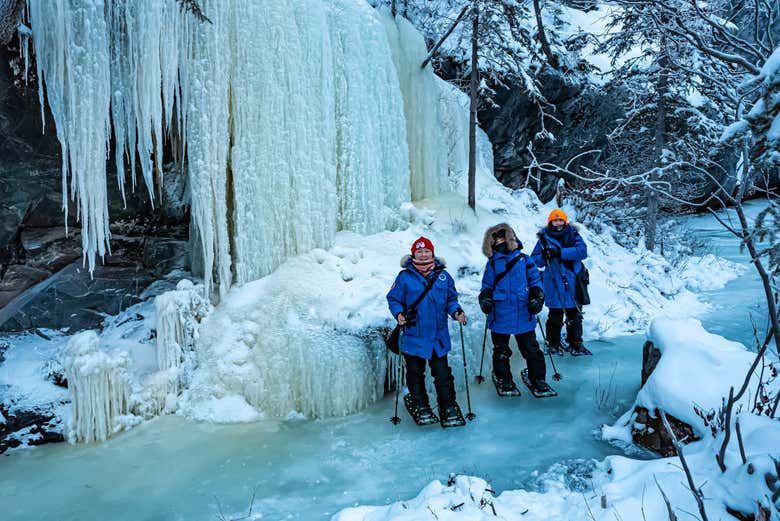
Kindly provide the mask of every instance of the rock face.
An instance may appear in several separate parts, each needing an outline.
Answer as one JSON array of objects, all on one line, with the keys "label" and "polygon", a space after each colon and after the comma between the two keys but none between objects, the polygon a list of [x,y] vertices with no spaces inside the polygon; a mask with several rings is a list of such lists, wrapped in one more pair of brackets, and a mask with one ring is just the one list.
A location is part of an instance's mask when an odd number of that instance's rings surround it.
[{"label": "rock face", "polygon": [[[109,212],[111,219],[111,252],[91,275],[82,266],[81,238],[75,205],[69,201],[68,233],[66,235],[62,201],[61,154],[54,123],[48,110],[44,111],[45,129],[43,133],[35,76],[28,85],[18,75],[18,50],[0,47],[0,331],[16,331],[40,327],[69,328],[73,331],[98,326],[105,315],[117,313],[137,301],[137,296],[155,279],[174,269],[189,269],[188,224],[189,217],[184,204],[186,191],[185,176],[173,168],[166,168],[161,198],[153,207],[145,190],[128,191],[126,205],[115,182],[109,182]],[[108,164],[108,172],[114,172],[114,165]]]},{"label": "rock face", "polygon": [[[549,75],[542,78],[543,95],[555,108],[548,109],[559,122],[547,117],[544,126],[556,136],[554,141],[535,139],[542,126],[537,105],[530,99],[522,85],[512,85],[508,88],[497,88],[494,100],[497,107],[487,107],[479,112],[480,123],[494,145],[494,164],[496,176],[503,184],[512,188],[529,187],[535,191],[544,203],[554,198],[558,177],[544,173],[540,180],[528,180],[528,166],[533,159],[527,148],[532,141],[534,154],[538,161],[552,163],[563,166],[575,155],[586,150],[605,148],[606,135],[622,113],[618,99],[604,91],[565,83],[557,76]],[[595,154],[587,157],[586,165],[591,165],[599,156]]]}]

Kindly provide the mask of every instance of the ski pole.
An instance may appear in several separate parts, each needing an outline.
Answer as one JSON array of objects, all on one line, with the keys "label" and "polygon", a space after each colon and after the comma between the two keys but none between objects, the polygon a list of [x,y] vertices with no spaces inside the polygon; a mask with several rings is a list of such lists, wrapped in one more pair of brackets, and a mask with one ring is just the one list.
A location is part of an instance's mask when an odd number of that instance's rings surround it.
[{"label": "ski pole", "polygon": [[[562,380],[563,377],[561,373],[558,372],[556,367],[551,353],[549,349],[546,350],[548,355],[554,371],[553,380],[558,381]],[[536,320],[541,332],[545,344],[547,343],[546,336],[543,328],[540,321],[539,317],[537,315]]]},{"label": "ski pole", "polygon": [[463,332],[463,324],[459,322],[460,326],[460,335],[461,339],[462,351],[464,370],[464,379],[466,387],[467,400],[468,412],[466,417],[469,421],[473,421],[476,416],[472,411],[471,407],[469,385],[467,371],[467,366],[465,350],[465,344]]},{"label": "ski pole", "polygon": [[399,332],[398,345],[399,343],[398,363],[398,367],[396,384],[395,403],[395,409],[394,414],[389,421],[394,425],[400,424],[401,420],[398,414],[398,407],[400,388],[401,387],[402,367],[403,356],[402,345],[403,334],[404,328],[402,327]]},{"label": "ski pole", "polygon": [[475,379],[477,384],[481,384],[485,379],[483,375],[482,376],[483,370],[484,358],[486,346],[486,340],[488,328],[487,316],[486,318],[485,327],[483,338],[482,352],[481,359],[479,374]]}]

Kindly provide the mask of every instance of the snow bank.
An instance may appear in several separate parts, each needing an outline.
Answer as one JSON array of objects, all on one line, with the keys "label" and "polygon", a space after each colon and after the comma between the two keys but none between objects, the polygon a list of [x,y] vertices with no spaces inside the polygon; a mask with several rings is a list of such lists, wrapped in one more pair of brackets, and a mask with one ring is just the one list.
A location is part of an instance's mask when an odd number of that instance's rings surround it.
[{"label": "snow bank", "polygon": [[62,362],[73,404],[73,415],[70,433],[68,437],[71,442],[86,442],[105,441],[117,428],[116,419],[129,413],[129,390],[126,372],[129,360],[128,355],[120,350],[110,353],[99,350],[100,341],[95,331],[86,331],[73,336],[63,352]]}]

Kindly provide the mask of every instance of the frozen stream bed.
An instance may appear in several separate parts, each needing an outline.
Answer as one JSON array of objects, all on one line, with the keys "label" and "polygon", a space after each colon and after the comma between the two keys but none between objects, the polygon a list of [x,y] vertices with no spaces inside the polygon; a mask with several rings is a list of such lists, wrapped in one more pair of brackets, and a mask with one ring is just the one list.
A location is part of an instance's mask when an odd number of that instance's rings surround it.
[{"label": "frozen stream bed", "polygon": [[[399,427],[388,422],[394,402],[390,395],[363,413],[341,418],[313,421],[292,420],[233,425],[218,425],[190,422],[175,416],[163,416],[99,445],[53,445],[12,453],[0,459],[0,501],[4,506],[4,519],[115,519],[214,519],[220,502],[225,515],[245,512],[254,488],[258,487],[254,510],[265,519],[326,519],[343,507],[365,502],[376,504],[412,496],[434,478],[445,479],[450,471],[487,477],[500,490],[529,485],[537,471],[546,470],[556,462],[589,459],[621,452],[597,438],[594,429],[615,419],[631,402],[636,393],[641,362],[642,337],[625,337],[606,342],[592,342],[593,358],[555,360],[565,378],[556,384],[561,397],[538,401],[526,393],[519,399],[498,399],[490,382],[472,388],[472,404],[478,418],[465,428],[444,430],[437,426],[418,429],[404,412]],[[603,401],[596,398],[600,391],[609,394]],[[465,411],[465,392],[458,397]]]},{"label": "frozen stream bed", "polygon": [[[570,486],[586,483],[591,462],[623,450],[600,440],[599,426],[613,422],[632,402],[638,389],[643,335],[635,335],[588,343],[595,357],[555,359],[564,379],[556,384],[560,397],[535,401],[526,391],[520,399],[498,399],[490,382],[471,388],[472,406],[478,417],[465,428],[445,431],[436,426],[418,429],[404,412],[400,426],[390,425],[394,397],[388,396],[360,414],[318,421],[294,420],[225,425],[191,422],[176,416],[162,416],[99,445],[48,445],[33,450],[13,451],[0,458],[0,499],[3,520],[59,519],[164,520],[213,520],[223,512],[226,518],[244,516],[254,491],[253,519],[327,519],[344,507],[360,504],[381,504],[411,497],[433,479],[446,480],[448,473],[466,473],[488,479],[496,491],[540,485],[540,474],[560,479]],[[750,269],[721,290],[705,294],[715,309],[702,318],[705,327],[734,340],[749,342],[747,311],[753,311],[761,324],[757,276]],[[709,216],[688,218],[690,228],[707,238],[714,254],[745,263],[736,244]],[[515,354],[512,365],[517,374],[523,361]],[[465,412],[467,395],[460,389],[458,399]],[[478,320],[470,328],[482,327]]]}]

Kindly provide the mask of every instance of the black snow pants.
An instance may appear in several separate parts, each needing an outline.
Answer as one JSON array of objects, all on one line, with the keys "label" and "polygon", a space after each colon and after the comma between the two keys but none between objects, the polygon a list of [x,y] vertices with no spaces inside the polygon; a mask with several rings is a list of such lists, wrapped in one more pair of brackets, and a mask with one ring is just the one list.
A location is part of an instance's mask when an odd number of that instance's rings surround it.
[{"label": "black snow pants", "polygon": [[[575,345],[582,344],[583,327],[582,322],[582,316],[577,307],[565,309],[566,321],[566,340],[569,345]],[[560,345],[561,331],[563,324],[564,309],[555,309],[551,308],[548,313],[548,317],[546,323],[546,333],[548,342],[552,345]]]},{"label": "black snow pants", "polygon": [[[514,335],[520,352],[526,361],[530,380],[534,382],[538,380],[545,380],[546,376],[546,367],[544,355],[536,339],[535,331],[531,331],[525,333]],[[510,335],[506,334],[496,333],[491,331],[491,337],[493,345],[493,369],[496,377],[503,380],[512,377],[510,363],[511,350],[509,346]]]},{"label": "black snow pants", "polygon": [[455,403],[456,396],[452,371],[448,364],[447,354],[440,357],[434,352],[430,360],[415,356],[404,354],[406,366],[406,381],[410,394],[414,397],[418,404],[428,406],[429,402],[425,384],[425,377],[426,363],[430,366],[436,390],[439,409],[443,410]]}]

